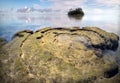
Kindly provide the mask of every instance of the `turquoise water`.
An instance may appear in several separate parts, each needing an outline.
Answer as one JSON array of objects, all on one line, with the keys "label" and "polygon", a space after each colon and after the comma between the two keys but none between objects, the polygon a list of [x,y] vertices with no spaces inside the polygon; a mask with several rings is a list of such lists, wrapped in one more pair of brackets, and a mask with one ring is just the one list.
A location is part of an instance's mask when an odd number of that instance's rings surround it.
[{"label": "turquoise water", "polygon": [[112,32],[118,34],[120,37],[119,31],[120,33],[119,26],[119,20],[117,15],[110,15],[112,14],[108,15],[94,14],[95,13],[91,14],[85,14],[85,16],[81,19],[83,20],[73,19],[70,18],[66,15],[68,14],[56,14],[58,13],[54,14],[25,14],[26,13],[22,14],[11,14],[13,13],[9,14],[8,13],[4,14],[0,14],[0,37],[4,37],[5,38],[9,41],[11,40],[12,35],[18,31],[28,29],[36,31],[37,30],[41,28],[48,27],[64,27],[79,26],[81,28],[87,26],[95,26],[105,30],[109,32]]}]

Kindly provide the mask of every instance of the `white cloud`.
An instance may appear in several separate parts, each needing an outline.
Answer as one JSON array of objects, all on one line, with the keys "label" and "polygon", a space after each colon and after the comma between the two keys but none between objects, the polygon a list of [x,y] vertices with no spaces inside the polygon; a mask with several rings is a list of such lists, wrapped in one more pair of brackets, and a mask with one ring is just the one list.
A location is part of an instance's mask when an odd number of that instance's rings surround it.
[{"label": "white cloud", "polygon": [[[80,7],[84,9],[82,10],[87,13],[91,13],[94,12],[96,14],[101,14],[105,12],[105,10],[107,10],[110,8],[105,7],[106,6],[115,6],[113,7],[118,6],[120,5],[119,1],[120,3],[120,0],[95,0],[95,2],[93,2],[93,3],[88,0],[38,0],[41,2],[39,3],[33,4],[32,10],[40,12],[38,10],[42,11],[45,10],[46,11],[47,10],[48,12],[48,9],[52,11],[52,12],[56,11],[60,13],[60,10],[62,14],[63,13],[69,11],[69,9],[74,8],[72,9]],[[97,9],[97,5],[104,5],[104,6],[105,8],[106,9],[100,8],[102,9],[98,8]],[[45,4],[48,3],[46,4],[50,3],[51,5],[44,7],[40,4],[43,3]],[[113,9],[109,9],[112,10],[110,13],[110,14],[115,12],[113,10]],[[31,11],[31,9],[24,8],[28,10],[27,11]],[[27,10],[19,10],[21,11],[25,11]],[[87,4],[84,3],[87,2]]]},{"label": "white cloud", "polygon": [[17,12],[27,13],[35,11],[35,9],[31,7],[32,8],[30,8],[26,6],[23,8],[17,9]]},{"label": "white cloud", "polygon": [[43,8],[38,4],[33,4],[33,8],[38,9]]},{"label": "white cloud", "polygon": [[97,0],[96,2],[109,6],[116,6],[120,5],[120,0]]},{"label": "white cloud", "polygon": [[82,6],[82,4],[87,0],[48,0],[50,1],[54,4],[50,7],[53,9],[62,9],[62,11],[65,11],[71,8],[83,7]]}]

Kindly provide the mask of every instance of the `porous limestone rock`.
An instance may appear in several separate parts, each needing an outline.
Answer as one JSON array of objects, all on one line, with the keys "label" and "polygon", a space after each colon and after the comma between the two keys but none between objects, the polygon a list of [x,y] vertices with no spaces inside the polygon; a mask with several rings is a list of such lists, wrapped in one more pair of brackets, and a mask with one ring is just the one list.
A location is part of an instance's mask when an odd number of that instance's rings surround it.
[{"label": "porous limestone rock", "polygon": [[120,78],[119,67],[116,62],[114,54],[109,54],[107,50],[112,51],[113,51],[117,50],[119,37],[116,35],[112,33],[107,32],[96,27],[85,27],[81,29],[79,28],[47,28],[41,29],[35,32],[27,30],[16,33],[13,37],[12,41],[11,41],[4,46],[1,50],[5,50],[1,52],[2,57],[0,59],[0,64],[1,68],[0,75],[0,79],[2,83],[120,83]]}]

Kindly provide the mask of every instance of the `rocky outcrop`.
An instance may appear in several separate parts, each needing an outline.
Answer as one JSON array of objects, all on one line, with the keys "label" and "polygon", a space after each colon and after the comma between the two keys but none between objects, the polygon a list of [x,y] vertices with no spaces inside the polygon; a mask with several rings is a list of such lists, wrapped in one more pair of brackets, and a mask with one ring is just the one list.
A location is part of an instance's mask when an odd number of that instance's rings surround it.
[{"label": "rocky outcrop", "polygon": [[13,37],[12,41],[5,45],[2,49],[3,50],[4,48],[4,52],[1,52],[2,56],[0,59],[0,64],[1,68],[0,75],[0,79],[2,83],[55,83],[119,83],[120,81],[120,76],[119,67],[116,62],[115,58],[116,58],[114,54],[108,53],[108,52],[117,50],[119,37],[116,34],[107,32],[96,27],[85,27],[81,29],[72,27],[73,28],[51,28],[47,28],[41,29],[35,32],[29,31],[30,30],[21,31],[15,34]]}]

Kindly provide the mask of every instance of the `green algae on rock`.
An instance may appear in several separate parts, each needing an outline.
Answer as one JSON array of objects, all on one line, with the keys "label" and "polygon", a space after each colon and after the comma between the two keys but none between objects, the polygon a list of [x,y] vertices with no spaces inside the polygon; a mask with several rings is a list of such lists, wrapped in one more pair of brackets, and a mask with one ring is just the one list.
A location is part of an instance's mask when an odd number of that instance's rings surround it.
[{"label": "green algae on rock", "polygon": [[119,83],[120,81],[119,77],[120,75],[119,71],[119,67],[117,64],[115,59],[113,57],[113,60],[108,60],[104,57],[108,55],[107,53],[103,53],[107,50],[109,50],[113,51],[117,50],[119,37],[116,35],[112,33],[107,32],[96,27],[86,27],[82,29],[76,28],[52,28],[46,27],[48,28],[41,29],[33,33],[32,31],[24,30],[26,31],[21,31],[15,34],[12,40],[12,41],[5,45],[2,49],[3,49],[7,52],[4,54],[0,53],[4,56],[0,59],[1,67],[0,76],[0,80],[4,83],[57,83],[107,83]]}]

